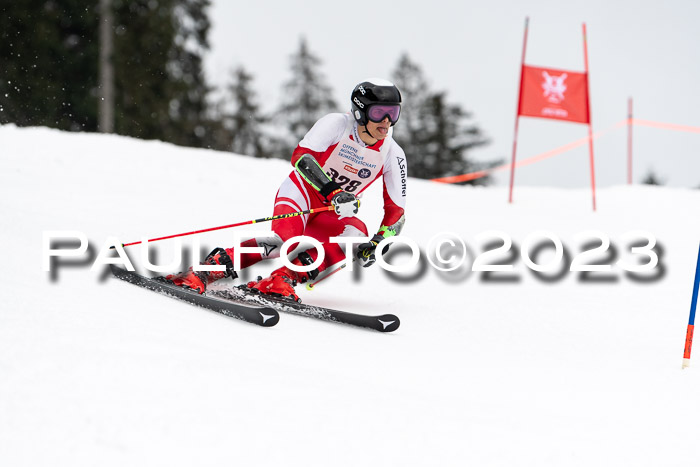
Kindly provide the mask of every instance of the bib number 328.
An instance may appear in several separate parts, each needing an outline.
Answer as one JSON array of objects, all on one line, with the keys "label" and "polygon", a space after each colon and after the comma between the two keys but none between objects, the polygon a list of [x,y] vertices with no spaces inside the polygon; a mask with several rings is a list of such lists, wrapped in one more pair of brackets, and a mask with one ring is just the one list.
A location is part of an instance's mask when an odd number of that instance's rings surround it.
[{"label": "bib number 328", "polygon": [[348,192],[354,192],[362,185],[362,181],[358,180],[352,180],[348,177],[344,175],[340,175],[334,168],[330,168],[328,174],[332,179],[335,182],[343,189]]}]

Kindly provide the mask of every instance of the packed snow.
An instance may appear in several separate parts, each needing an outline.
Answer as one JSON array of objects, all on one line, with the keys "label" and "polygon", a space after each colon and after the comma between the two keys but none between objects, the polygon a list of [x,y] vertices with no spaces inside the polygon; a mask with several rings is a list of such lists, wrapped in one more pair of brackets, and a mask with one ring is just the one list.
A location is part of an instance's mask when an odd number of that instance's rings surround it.
[{"label": "packed snow", "polygon": [[[407,220],[403,235],[420,246],[420,264],[406,272],[390,274],[377,265],[366,270],[342,271],[310,291],[298,287],[305,302],[364,314],[398,314],[402,326],[391,335],[282,313],[276,327],[263,328],[182,303],[109,277],[104,266],[90,267],[114,238],[123,243],[270,216],[277,187],[291,169],[288,161],[267,160],[109,135],[71,133],[0,125],[1,240],[4,261],[0,274],[0,463],[7,466],[242,465],[308,465],[643,466],[700,465],[700,361],[680,370],[700,233],[700,190],[644,186],[602,186],[597,193],[598,212],[592,212],[590,190],[516,186],[513,204],[507,204],[507,189],[450,186],[409,178]],[[88,251],[77,258],[59,258],[44,272],[45,236],[54,231],[79,231],[90,241]],[[454,271],[440,272],[430,263],[431,241],[437,234],[466,242],[466,263]],[[582,273],[567,270],[572,258],[601,244],[600,237],[611,240],[608,250],[585,259],[587,264],[610,264],[610,271]],[[373,187],[364,195],[360,215],[373,232],[381,220],[381,187]],[[233,229],[197,235],[202,250],[233,245]],[[476,256],[487,263],[514,264],[513,271],[485,273],[471,270]],[[280,261],[258,264],[236,281],[216,285],[231,286],[277,267]],[[177,242],[152,243],[161,264],[172,258]],[[481,252],[501,246],[503,236],[514,243],[509,252],[484,258]],[[389,262],[407,266],[411,253],[395,246]],[[125,248],[139,271],[144,272],[140,245]],[[558,263],[547,237],[560,239],[565,255]],[[659,263],[646,272],[625,272],[650,262],[655,254]],[[550,263],[563,266],[537,276],[532,268]],[[631,251],[647,244],[652,236],[658,244],[649,254]],[[442,257],[457,259],[459,250],[443,243]],[[236,231],[269,230],[268,223]],[[536,266],[527,266],[521,251],[528,252]],[[55,247],[76,248],[75,240]]]}]

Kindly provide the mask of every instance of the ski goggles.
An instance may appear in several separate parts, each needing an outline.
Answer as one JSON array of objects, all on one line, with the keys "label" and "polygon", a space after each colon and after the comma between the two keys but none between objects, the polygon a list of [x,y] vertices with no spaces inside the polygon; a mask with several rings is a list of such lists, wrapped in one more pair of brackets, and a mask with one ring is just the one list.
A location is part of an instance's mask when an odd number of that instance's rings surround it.
[{"label": "ski goggles", "polygon": [[369,106],[367,113],[368,119],[373,122],[378,123],[384,120],[387,116],[393,125],[398,121],[400,113],[401,105],[386,105],[377,104]]}]

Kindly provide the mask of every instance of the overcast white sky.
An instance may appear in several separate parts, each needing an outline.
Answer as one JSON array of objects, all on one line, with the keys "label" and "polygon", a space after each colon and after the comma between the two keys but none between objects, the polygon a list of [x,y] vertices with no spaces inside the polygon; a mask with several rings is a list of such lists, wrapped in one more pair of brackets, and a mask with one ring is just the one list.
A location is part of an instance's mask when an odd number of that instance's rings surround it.
[{"label": "overcast white sky", "polygon": [[[635,118],[700,127],[700,0],[580,0],[511,0],[332,2],[325,0],[280,0],[251,2],[212,0],[210,41],[212,47],[205,66],[214,84],[224,85],[231,70],[240,64],[254,75],[254,85],[264,109],[271,110],[278,104],[282,83],[289,79],[289,56],[297,50],[301,35],[307,38],[311,51],[323,61],[322,71],[335,94],[336,100],[349,108],[349,94],[356,83],[370,76],[390,78],[402,51],[421,66],[433,90],[446,90],[450,100],[473,112],[474,120],[493,141],[474,155],[480,160],[502,159],[509,161],[511,156],[525,16],[530,18],[526,64],[578,71],[584,71],[582,23],[587,24],[593,131],[603,130],[626,117],[628,96],[634,99]],[[634,127],[635,181],[640,181],[651,168],[671,186],[700,187],[700,134],[641,127]],[[584,187],[589,185],[588,146],[516,170],[516,183],[523,185]],[[586,136],[586,126],[549,120],[521,118],[518,160],[544,152]],[[594,142],[598,186],[626,184],[627,133],[624,127]],[[508,184],[507,171],[495,177],[499,185]]]}]

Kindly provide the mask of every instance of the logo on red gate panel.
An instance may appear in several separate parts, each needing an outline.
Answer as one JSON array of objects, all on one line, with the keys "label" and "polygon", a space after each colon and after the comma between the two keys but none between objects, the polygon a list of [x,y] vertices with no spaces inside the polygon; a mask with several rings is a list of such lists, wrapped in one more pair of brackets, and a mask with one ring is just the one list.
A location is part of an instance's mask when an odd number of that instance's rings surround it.
[{"label": "logo on red gate panel", "polygon": [[550,103],[559,104],[565,99],[564,94],[567,89],[566,85],[564,82],[568,75],[564,73],[558,76],[554,75],[550,75],[545,70],[542,73],[544,80],[542,84],[542,87],[544,91],[543,95]]}]

